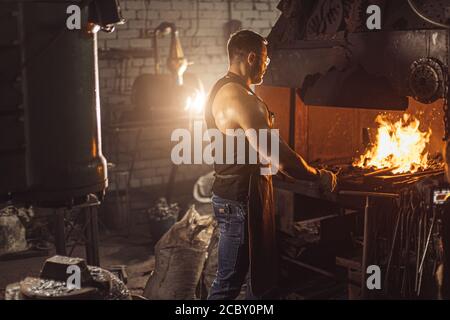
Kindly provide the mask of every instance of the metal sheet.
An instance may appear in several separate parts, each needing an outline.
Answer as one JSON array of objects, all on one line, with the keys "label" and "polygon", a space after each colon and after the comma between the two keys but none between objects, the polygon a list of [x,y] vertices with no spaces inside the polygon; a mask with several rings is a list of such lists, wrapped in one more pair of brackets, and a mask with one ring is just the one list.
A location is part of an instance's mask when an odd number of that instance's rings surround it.
[{"label": "metal sheet", "polygon": [[442,30],[424,30],[418,31],[381,32],[349,34],[346,43],[333,42],[333,47],[323,48],[327,42],[320,42],[298,41],[292,44],[290,48],[277,48],[272,53],[272,62],[266,76],[265,85],[300,88],[299,93],[303,101],[308,105],[399,110],[405,110],[408,106],[407,96],[411,95],[407,81],[411,64],[416,60],[422,57],[431,56],[445,63],[447,54],[446,43],[446,33]]}]

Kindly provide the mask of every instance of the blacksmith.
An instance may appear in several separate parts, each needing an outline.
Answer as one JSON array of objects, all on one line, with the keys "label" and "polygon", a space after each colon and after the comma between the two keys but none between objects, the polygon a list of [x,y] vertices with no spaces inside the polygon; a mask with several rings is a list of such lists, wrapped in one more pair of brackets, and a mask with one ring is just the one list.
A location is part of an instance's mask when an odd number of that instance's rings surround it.
[{"label": "blacksmith", "polygon": [[[239,294],[248,272],[247,299],[258,299],[273,298],[276,292],[278,275],[272,183],[271,175],[262,175],[260,168],[263,164],[237,164],[239,155],[234,151],[235,164],[214,164],[215,176],[212,201],[215,215],[220,229],[218,272],[210,290],[208,299],[235,299]],[[242,30],[232,35],[228,42],[229,68],[228,73],[216,83],[210,93],[205,110],[205,119],[209,129],[218,129],[224,136],[227,129],[260,130],[272,130],[274,116],[267,106],[252,90],[249,86],[261,84],[270,60],[267,51],[267,40],[258,34],[248,30]],[[323,192],[333,192],[336,185],[336,176],[328,171],[315,169],[308,164],[280,138],[279,145],[279,173],[298,179],[316,181]],[[252,147],[265,157],[270,157],[270,152],[260,149],[254,136],[246,135],[247,148]]]}]

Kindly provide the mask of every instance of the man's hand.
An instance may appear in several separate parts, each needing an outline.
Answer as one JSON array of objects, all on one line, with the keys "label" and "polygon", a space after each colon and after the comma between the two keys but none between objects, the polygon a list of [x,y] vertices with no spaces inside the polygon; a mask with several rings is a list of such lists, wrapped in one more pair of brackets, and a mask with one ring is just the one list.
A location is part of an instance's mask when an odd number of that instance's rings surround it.
[{"label": "man's hand", "polygon": [[331,193],[336,190],[335,189],[337,184],[337,175],[332,172],[324,169],[320,169],[319,171],[318,169],[319,175],[319,185],[322,192],[327,193]]}]

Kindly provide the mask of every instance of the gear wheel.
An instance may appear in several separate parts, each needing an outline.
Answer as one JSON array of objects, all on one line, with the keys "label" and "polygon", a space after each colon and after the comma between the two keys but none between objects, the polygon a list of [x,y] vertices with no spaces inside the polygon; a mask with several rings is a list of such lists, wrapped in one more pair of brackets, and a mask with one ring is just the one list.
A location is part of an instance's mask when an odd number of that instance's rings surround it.
[{"label": "gear wheel", "polygon": [[442,97],[444,92],[444,69],[439,60],[431,58],[422,58],[413,62],[410,68],[409,85],[413,98],[419,102],[428,104],[433,102]]}]

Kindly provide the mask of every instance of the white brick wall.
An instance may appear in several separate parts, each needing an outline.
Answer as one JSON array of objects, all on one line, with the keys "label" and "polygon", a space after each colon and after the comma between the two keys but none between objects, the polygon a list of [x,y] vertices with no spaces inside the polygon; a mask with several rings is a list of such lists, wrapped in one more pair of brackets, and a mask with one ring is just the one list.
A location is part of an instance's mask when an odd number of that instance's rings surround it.
[{"label": "white brick wall", "polygon": [[[223,26],[228,20],[228,5],[226,0],[170,0],[166,1],[146,0],[121,0],[122,13],[127,20],[126,25],[118,26],[117,31],[111,34],[99,33],[99,48],[151,48],[151,41],[143,35],[164,21],[174,22],[180,31],[181,41],[187,58],[194,63],[195,68],[189,68],[196,71],[207,88],[226,70],[227,60],[225,52],[226,40],[224,36]],[[249,28],[266,36],[278,17],[279,11],[275,8],[280,0],[232,0],[232,19],[241,20],[244,28]],[[168,39],[162,39],[160,43],[162,51],[161,61],[165,61],[165,55],[168,45]],[[102,93],[106,93],[109,89],[105,84],[102,73]],[[211,61],[215,64],[214,72],[210,71]],[[149,61],[151,67],[154,61]],[[197,12],[197,3],[199,7]]]},{"label": "white brick wall", "polygon": [[[127,23],[117,27],[116,32],[109,34],[99,33],[99,48],[116,48],[120,49],[141,48],[151,49],[152,40],[146,35],[163,21],[174,22],[178,28],[185,55],[193,64],[189,67],[188,72],[196,74],[208,90],[217,79],[226,72],[227,67],[226,42],[224,27],[229,18],[227,0],[120,0],[123,16],[127,19]],[[103,114],[107,113],[111,105],[115,103],[129,103],[129,91],[134,80],[141,73],[153,73],[154,67],[154,60],[150,57],[146,59],[136,59],[129,61],[125,74],[121,71],[117,60],[100,60],[100,84]],[[144,141],[141,148],[144,152],[140,152],[137,160],[138,164],[130,184],[134,187],[138,187],[161,184],[166,182],[170,165],[170,140],[165,136],[161,136],[164,130],[152,130],[152,138]],[[279,12],[276,7],[280,0],[232,0],[232,19],[240,20],[244,28],[248,28],[266,36],[278,18]],[[180,169],[176,180],[189,180],[210,169],[198,165]],[[164,68],[170,41],[168,37],[159,42],[162,67]],[[104,147],[106,156],[112,161],[121,162],[110,154],[106,143]],[[121,77],[125,87],[123,92],[117,92],[117,85]],[[135,140],[131,139],[125,139],[124,146],[130,147]]]}]

